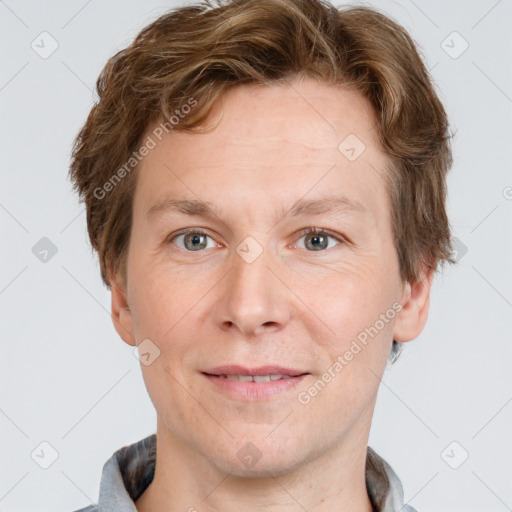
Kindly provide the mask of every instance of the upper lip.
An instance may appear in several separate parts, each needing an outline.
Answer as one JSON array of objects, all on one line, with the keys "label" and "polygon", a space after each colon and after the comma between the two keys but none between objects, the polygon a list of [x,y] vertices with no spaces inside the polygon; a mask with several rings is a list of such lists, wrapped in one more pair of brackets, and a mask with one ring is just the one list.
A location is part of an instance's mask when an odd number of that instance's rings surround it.
[{"label": "upper lip", "polygon": [[299,376],[308,373],[304,371],[295,369],[285,368],[278,366],[270,366],[254,367],[250,368],[239,365],[227,365],[209,369],[202,372],[211,375],[252,375],[250,376],[278,375]]}]

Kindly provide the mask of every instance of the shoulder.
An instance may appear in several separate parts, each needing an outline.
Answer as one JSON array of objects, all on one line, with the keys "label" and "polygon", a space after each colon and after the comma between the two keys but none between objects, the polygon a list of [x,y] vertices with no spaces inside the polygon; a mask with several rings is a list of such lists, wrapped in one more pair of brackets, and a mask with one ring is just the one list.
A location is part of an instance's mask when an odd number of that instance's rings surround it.
[{"label": "shoulder", "polygon": [[73,512],[98,512],[99,510],[97,507],[97,505],[91,505],[86,507],[75,511]]}]

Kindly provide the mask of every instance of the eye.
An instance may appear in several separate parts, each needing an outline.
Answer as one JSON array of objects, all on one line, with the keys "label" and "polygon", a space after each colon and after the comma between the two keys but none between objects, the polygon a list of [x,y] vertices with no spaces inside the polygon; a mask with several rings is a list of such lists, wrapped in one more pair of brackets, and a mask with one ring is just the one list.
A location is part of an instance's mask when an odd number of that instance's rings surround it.
[{"label": "eye", "polygon": [[[210,249],[219,246],[206,232],[199,228],[190,228],[171,235],[166,239],[166,244],[172,243],[178,246],[179,248],[188,252],[197,252],[206,249]],[[332,234],[328,231],[318,228],[312,227],[303,231],[300,240],[305,239],[304,247],[313,252],[320,252],[323,250],[332,248],[333,246],[329,244],[329,239],[334,240],[337,242],[334,246],[340,244],[344,242],[343,237]],[[210,239],[210,243],[208,246],[208,239]],[[300,244],[297,243],[301,249]]]},{"label": "eye", "polygon": [[332,246],[329,247],[329,239],[335,240],[339,244],[343,242],[342,236],[336,236],[324,230],[315,227],[311,227],[304,231],[302,236],[300,240],[305,238],[305,247],[311,251],[318,252],[328,248],[332,248]]},{"label": "eye", "polygon": [[[191,252],[195,252],[215,247],[218,245],[203,230],[196,228],[192,229],[187,229],[172,235],[166,240],[166,243],[175,243],[181,249]],[[208,238],[212,242],[208,245]]]}]

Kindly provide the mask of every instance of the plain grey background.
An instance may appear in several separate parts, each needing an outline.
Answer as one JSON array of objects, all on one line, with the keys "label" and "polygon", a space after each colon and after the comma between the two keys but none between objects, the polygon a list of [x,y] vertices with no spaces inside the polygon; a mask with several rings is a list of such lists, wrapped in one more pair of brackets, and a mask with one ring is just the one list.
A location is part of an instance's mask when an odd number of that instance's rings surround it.
[{"label": "plain grey background", "polygon": [[[0,137],[1,159],[0,217],[2,241],[0,276],[0,432],[0,511],[70,511],[97,501],[102,465],[119,447],[136,441],[156,431],[156,414],[145,389],[138,360],[114,330],[110,317],[110,293],[101,283],[98,264],[87,239],[84,209],[72,192],[67,176],[72,142],[95,100],[95,80],[109,57],[128,44],[143,27],[171,7],[187,2],[118,0],[28,1],[0,0]],[[511,169],[512,119],[512,0],[452,1],[401,0],[363,3],[383,10],[402,24],[419,44],[456,134],[453,147],[455,163],[448,178],[448,210],[460,262],[435,276],[428,324],[419,339],[406,344],[398,362],[384,374],[368,443],[389,462],[402,480],[406,500],[420,511],[512,511],[512,381],[510,374],[512,355],[512,178]]]}]

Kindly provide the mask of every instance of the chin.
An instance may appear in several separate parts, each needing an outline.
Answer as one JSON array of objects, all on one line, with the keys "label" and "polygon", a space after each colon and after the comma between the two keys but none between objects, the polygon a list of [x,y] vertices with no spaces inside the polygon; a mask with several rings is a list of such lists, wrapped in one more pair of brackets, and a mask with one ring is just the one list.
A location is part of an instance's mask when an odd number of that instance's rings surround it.
[{"label": "chin", "polygon": [[218,459],[214,462],[220,470],[240,478],[245,478],[256,479],[282,476],[288,474],[296,469],[301,465],[298,460],[290,461],[275,457],[265,457],[264,453],[261,458],[252,466],[243,464],[236,456],[230,459]]},{"label": "chin", "polygon": [[[286,436],[288,439],[264,439],[269,434],[267,429],[264,436],[243,436],[243,440],[234,440],[230,446],[221,447],[213,456],[213,460],[208,457],[221,471],[243,478],[254,478],[275,477],[287,474],[295,470],[303,464],[308,458],[306,453],[301,454],[298,446],[293,441],[293,435]],[[256,441],[250,441],[251,437]]]}]

